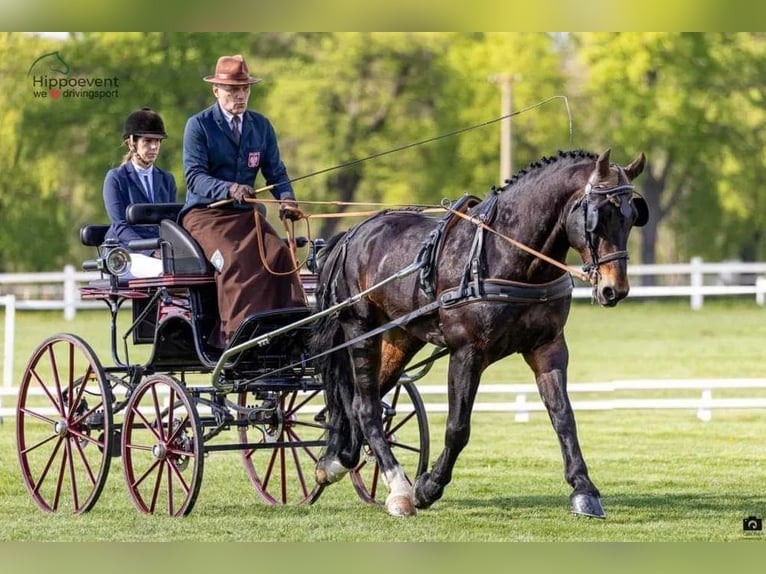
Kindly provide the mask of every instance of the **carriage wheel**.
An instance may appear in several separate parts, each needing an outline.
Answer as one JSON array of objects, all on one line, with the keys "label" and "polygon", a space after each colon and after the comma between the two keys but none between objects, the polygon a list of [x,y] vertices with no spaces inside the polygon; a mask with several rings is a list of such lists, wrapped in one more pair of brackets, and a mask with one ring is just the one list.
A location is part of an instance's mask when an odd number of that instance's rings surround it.
[{"label": "carriage wheel", "polygon": [[137,386],[126,407],[122,433],[122,451],[124,475],[132,501],[139,511],[147,514],[162,513],[177,517],[189,514],[194,506],[203,477],[203,444],[200,417],[184,386],[175,378],[165,375],[152,375]]},{"label": "carriage wheel", "polygon": [[[420,395],[413,383],[407,382],[397,385],[383,397],[383,426],[388,443],[411,483],[427,469],[430,443],[428,423],[425,408]],[[383,504],[388,493],[380,474],[378,463],[368,445],[364,443],[360,462],[350,473],[350,478],[360,498],[365,502]],[[406,393],[406,400],[402,393],[402,389]]]},{"label": "carriage wheel", "polygon": [[[296,391],[279,392],[261,402],[256,410],[250,409],[251,426],[239,428],[240,443],[248,446],[242,450],[242,459],[250,480],[257,492],[266,503],[274,505],[312,504],[321,494],[322,488],[315,482],[314,468],[326,441],[326,425],[321,414],[324,403],[322,390],[307,391]],[[247,407],[248,393],[239,393],[239,406]],[[239,413],[239,419],[248,418],[247,414]]]},{"label": "carriage wheel", "polygon": [[16,416],[18,453],[22,476],[27,488],[37,505],[45,512],[68,512],[79,514],[89,511],[95,504],[104,486],[110,466],[113,428],[112,411],[112,396],[102,366],[90,346],[77,336],[66,334],[59,334],[45,340],[34,352],[26,367],[19,390]]}]

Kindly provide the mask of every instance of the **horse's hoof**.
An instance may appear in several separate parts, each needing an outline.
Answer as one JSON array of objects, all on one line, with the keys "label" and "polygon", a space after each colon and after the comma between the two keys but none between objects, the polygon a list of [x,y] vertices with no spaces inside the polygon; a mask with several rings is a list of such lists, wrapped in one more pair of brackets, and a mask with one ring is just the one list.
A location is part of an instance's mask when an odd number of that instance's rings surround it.
[{"label": "horse's hoof", "polygon": [[392,495],[394,494],[388,496],[385,504],[387,512],[392,516],[399,517],[406,517],[415,516],[417,513],[413,500],[410,496],[402,495]]},{"label": "horse's hoof", "polygon": [[413,489],[413,495],[414,503],[416,507],[421,509],[425,509],[430,507],[433,501],[428,499],[425,494],[424,490],[424,485],[425,479],[422,478],[427,475],[421,475],[415,482]]},{"label": "horse's hoof", "polygon": [[605,519],[606,515],[604,511],[599,497],[584,493],[578,493],[571,496],[572,510],[573,514],[577,515],[590,517],[594,518]]},{"label": "horse's hoof", "polygon": [[349,470],[342,465],[339,461],[335,459],[328,461],[322,458],[317,464],[315,470],[315,479],[318,485],[326,485],[334,483],[340,480]]}]

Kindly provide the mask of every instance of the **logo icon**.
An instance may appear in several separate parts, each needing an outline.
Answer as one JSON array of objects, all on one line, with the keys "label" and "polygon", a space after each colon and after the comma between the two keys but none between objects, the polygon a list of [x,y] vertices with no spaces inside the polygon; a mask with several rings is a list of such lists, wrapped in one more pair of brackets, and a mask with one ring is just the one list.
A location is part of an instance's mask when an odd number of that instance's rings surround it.
[{"label": "logo icon", "polygon": [[43,75],[47,73],[53,73],[60,74],[65,76],[69,75],[70,69],[69,64],[65,62],[58,51],[45,54],[36,59],[29,68],[27,76],[33,75],[33,69],[37,75]]},{"label": "logo icon", "polygon": [[758,532],[763,530],[763,519],[755,516],[749,516],[743,519],[743,531],[748,532]]}]

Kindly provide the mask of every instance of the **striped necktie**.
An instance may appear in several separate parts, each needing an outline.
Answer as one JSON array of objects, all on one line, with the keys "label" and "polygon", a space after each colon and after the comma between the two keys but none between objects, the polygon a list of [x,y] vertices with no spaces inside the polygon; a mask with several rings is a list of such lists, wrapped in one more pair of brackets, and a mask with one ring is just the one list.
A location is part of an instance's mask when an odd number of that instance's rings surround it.
[{"label": "striped necktie", "polygon": [[240,119],[238,115],[233,115],[231,123],[232,125],[232,131],[234,138],[235,143],[239,144],[241,132],[240,131]]}]

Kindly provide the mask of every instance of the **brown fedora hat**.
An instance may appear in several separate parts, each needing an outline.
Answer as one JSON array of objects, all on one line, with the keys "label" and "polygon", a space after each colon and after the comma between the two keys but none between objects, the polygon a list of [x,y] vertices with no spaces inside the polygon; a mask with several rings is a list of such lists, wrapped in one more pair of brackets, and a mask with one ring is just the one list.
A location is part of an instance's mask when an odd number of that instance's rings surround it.
[{"label": "brown fedora hat", "polygon": [[234,85],[247,84],[254,84],[262,80],[259,78],[250,76],[246,63],[241,55],[236,55],[232,56],[223,56],[218,59],[216,66],[214,75],[203,77],[204,81],[216,84]]}]

